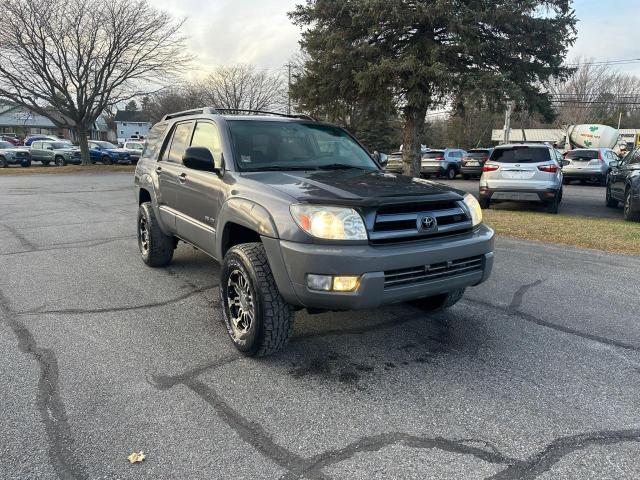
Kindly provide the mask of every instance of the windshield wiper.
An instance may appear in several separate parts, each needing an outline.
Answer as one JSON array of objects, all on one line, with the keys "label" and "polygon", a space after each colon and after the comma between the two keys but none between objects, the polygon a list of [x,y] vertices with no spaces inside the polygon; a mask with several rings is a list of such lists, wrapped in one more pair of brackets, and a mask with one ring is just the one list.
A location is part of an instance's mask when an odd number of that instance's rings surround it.
[{"label": "windshield wiper", "polygon": [[337,163],[333,163],[335,164],[330,164],[318,166],[317,169],[324,170],[344,170],[349,169],[370,170],[374,170],[372,169],[347,164]]},{"label": "windshield wiper", "polygon": [[247,169],[242,171],[246,172],[250,172],[271,171],[300,171],[315,170],[315,167],[292,166],[280,165],[270,165],[254,169]]}]

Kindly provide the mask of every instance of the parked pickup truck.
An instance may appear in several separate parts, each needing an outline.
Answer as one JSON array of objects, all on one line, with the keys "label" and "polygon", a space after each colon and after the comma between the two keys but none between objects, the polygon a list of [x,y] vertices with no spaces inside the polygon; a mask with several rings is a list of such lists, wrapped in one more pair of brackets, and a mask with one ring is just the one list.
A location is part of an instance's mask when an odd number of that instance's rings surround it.
[{"label": "parked pickup truck", "polygon": [[494,232],[482,223],[482,211],[474,196],[427,180],[383,172],[383,165],[344,129],[303,116],[289,116],[206,108],[167,115],[152,128],[135,173],[135,196],[139,206],[137,221],[138,243],[143,262],[154,268],[169,265],[179,239],[198,248],[221,263],[219,287],[224,324],[236,348],[248,355],[265,355],[280,349],[292,334],[295,310],[306,308],[311,312],[373,308],[387,304],[409,301],[429,311],[450,307],[461,299],[466,288],[486,281],[492,269]]},{"label": "parked pickup truck", "polygon": [[80,164],[82,160],[79,148],[74,146],[69,142],[45,140],[36,140],[31,145],[30,151],[32,160],[39,161],[46,166],[52,163],[58,166],[63,166],[69,163],[76,164]]}]

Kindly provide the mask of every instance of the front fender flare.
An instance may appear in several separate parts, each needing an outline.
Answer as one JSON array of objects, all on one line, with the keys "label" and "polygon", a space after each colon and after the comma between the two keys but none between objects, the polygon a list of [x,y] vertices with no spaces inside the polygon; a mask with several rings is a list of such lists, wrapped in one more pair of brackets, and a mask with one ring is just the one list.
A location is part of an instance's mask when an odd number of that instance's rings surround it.
[{"label": "front fender flare", "polygon": [[216,233],[217,234],[216,249],[216,257],[222,259],[222,245],[223,235],[227,224],[234,223],[253,230],[262,236],[274,238],[278,238],[278,232],[272,217],[266,209],[260,205],[250,200],[242,198],[230,198],[222,207],[218,217]]}]

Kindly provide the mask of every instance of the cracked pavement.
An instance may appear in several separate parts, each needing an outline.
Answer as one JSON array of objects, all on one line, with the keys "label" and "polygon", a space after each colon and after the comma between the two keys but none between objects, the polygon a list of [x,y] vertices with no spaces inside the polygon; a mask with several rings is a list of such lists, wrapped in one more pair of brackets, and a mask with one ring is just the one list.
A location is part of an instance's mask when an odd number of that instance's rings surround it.
[{"label": "cracked pavement", "polygon": [[[487,284],[468,290],[463,301],[447,312],[429,315],[403,304],[370,311],[297,315],[294,339],[283,352],[265,359],[246,359],[232,348],[221,323],[217,293],[217,263],[182,243],[169,269],[150,270],[138,259],[131,174],[103,174],[11,176],[0,179],[0,479],[195,479],[206,478],[359,479],[488,478],[505,479],[640,478],[640,336],[638,284],[640,259],[509,239],[497,240],[495,272]],[[143,450],[148,457],[142,464],[130,465],[125,458],[133,451]]]}]

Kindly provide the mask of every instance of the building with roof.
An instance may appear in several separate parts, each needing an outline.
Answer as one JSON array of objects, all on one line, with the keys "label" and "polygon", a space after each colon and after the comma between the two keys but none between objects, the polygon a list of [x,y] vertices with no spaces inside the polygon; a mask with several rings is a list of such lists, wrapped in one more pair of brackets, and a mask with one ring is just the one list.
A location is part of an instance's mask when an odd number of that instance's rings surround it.
[{"label": "building with roof", "polygon": [[[51,119],[35,112],[23,106],[7,102],[0,102],[0,133],[10,133],[15,134],[21,138],[25,138],[31,135],[39,134],[50,135],[71,140],[72,141],[77,141],[77,136],[74,129],[57,126]],[[105,140],[108,136],[108,128],[105,120],[101,115],[89,130],[89,138],[95,140]],[[58,115],[61,121],[63,118],[59,113]],[[56,116],[55,112],[52,112],[52,116]]]},{"label": "building with roof", "polygon": [[116,126],[116,134],[118,142],[123,142],[132,138],[142,139],[146,137],[151,127],[150,114],[143,111],[136,111],[118,110],[114,118],[114,122]]}]

